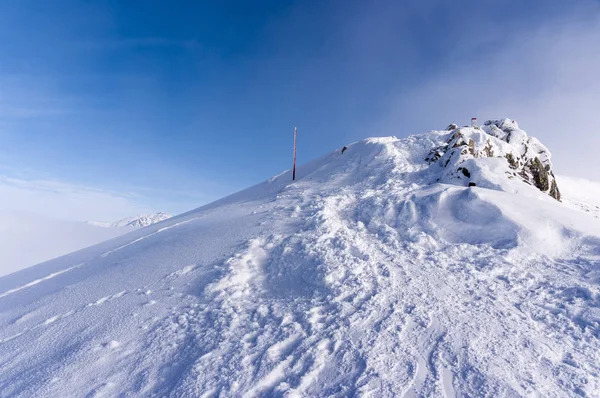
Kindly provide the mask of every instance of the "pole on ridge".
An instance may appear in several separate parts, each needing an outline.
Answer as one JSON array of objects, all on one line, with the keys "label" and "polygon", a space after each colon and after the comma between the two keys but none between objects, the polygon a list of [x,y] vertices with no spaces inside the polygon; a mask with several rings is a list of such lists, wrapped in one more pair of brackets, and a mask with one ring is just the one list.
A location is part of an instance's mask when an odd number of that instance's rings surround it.
[{"label": "pole on ridge", "polygon": [[296,147],[297,133],[297,129],[298,128],[294,127],[294,139],[293,158],[293,170],[292,179],[295,180],[296,172]]}]

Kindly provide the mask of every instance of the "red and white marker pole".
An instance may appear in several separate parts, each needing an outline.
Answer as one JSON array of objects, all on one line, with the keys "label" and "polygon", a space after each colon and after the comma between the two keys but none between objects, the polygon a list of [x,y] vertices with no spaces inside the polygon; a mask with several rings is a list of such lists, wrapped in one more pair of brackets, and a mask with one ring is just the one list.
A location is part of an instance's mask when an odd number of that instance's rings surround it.
[{"label": "red and white marker pole", "polygon": [[292,174],[293,180],[295,180],[296,172],[296,149],[297,133],[297,129],[295,126],[294,131],[294,139],[293,158],[293,176]]}]

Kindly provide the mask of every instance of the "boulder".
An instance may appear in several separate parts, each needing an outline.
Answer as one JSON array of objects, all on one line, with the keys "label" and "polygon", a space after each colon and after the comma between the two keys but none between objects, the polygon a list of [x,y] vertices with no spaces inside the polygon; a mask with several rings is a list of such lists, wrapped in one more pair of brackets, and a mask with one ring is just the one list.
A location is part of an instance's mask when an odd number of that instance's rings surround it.
[{"label": "boulder", "polygon": [[[457,183],[469,186],[476,183],[473,179],[482,178],[480,170],[484,170],[488,177],[491,170],[502,175],[507,179],[513,180],[518,177],[524,182],[533,186],[557,200],[561,198],[559,189],[552,168],[550,151],[538,140],[519,128],[517,122],[511,119],[487,120],[482,127],[466,127],[458,128],[453,124],[449,125],[446,131],[446,136],[442,144],[433,148],[426,159],[429,164],[441,168],[441,176],[435,179],[442,182]],[[483,159],[495,159],[487,162]],[[494,185],[488,182],[488,186]]]}]

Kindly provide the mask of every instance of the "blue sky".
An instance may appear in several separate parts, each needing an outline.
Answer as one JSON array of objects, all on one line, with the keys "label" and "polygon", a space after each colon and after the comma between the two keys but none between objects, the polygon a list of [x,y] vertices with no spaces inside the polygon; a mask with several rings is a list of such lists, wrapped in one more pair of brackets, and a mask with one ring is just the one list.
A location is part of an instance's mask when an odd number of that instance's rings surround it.
[{"label": "blue sky", "polygon": [[[511,117],[552,149],[559,171],[588,178],[600,179],[581,151],[590,145],[563,145],[564,130],[574,128],[592,137],[599,98],[596,67],[600,65],[600,4],[593,0],[499,1],[144,1],[6,0],[0,11],[0,191],[5,190],[3,206],[28,206],[31,211],[57,213],[66,218],[118,218],[133,210],[182,212],[261,181],[290,167],[293,125],[299,128],[298,161],[302,163],[366,136],[392,135],[401,136],[444,127],[451,122],[466,123],[470,117]],[[39,192],[52,192],[54,199],[75,194],[83,204],[92,191],[93,199],[76,214],[67,208],[44,209],[46,201]],[[38,199],[23,200],[27,192]]]}]

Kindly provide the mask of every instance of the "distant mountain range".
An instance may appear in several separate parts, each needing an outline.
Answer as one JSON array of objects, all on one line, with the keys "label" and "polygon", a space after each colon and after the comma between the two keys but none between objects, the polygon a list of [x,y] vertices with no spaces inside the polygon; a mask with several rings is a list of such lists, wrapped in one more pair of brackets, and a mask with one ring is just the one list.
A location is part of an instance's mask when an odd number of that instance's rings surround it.
[{"label": "distant mountain range", "polygon": [[172,217],[172,215],[167,213],[159,212],[158,213],[146,214],[126,218],[113,222],[89,221],[85,223],[87,224],[100,227],[109,228],[116,228],[131,227],[140,228],[148,226],[167,219]]}]

